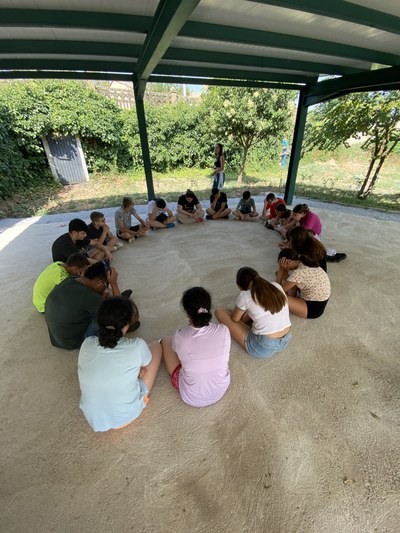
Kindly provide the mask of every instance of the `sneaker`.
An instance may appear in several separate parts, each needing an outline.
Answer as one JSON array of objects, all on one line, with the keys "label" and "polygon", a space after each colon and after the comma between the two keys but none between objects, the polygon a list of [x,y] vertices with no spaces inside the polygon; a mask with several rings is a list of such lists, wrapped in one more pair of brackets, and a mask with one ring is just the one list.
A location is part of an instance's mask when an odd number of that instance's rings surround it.
[{"label": "sneaker", "polygon": [[165,226],[168,228],[173,228],[175,227],[175,223],[171,223],[173,222],[169,223]]},{"label": "sneaker", "polygon": [[135,239],[134,238],[130,238],[129,240],[128,238],[128,243],[131,244]]},{"label": "sneaker", "polygon": [[273,230],[274,228],[274,226],[273,226],[267,222],[266,221],[265,226],[268,230],[269,229]]},{"label": "sneaker", "polygon": [[339,262],[347,258],[347,254],[343,253],[336,253],[335,255],[329,256],[331,255],[326,255],[326,261],[329,262]]},{"label": "sneaker", "polygon": [[124,290],[121,294],[121,297],[128,299],[131,296],[133,291],[130,289],[126,289],[128,290]]},{"label": "sneaker", "polygon": [[123,247],[125,245],[121,242],[116,242],[115,246],[114,247],[115,250],[119,250],[118,249]]},{"label": "sneaker", "polygon": [[195,223],[200,223],[204,221],[204,219],[200,217],[196,218],[194,220]]},{"label": "sneaker", "polygon": [[206,217],[207,220],[212,220],[213,219],[212,215],[207,214]]}]

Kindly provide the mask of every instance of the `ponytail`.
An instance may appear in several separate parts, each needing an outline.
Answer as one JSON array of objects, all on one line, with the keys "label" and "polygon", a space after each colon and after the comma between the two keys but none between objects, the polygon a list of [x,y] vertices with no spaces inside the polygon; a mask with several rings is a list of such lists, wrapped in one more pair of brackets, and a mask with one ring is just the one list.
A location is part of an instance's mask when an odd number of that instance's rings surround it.
[{"label": "ponytail", "polygon": [[279,289],[259,275],[257,271],[249,267],[243,267],[237,272],[236,281],[237,285],[243,290],[250,290],[253,300],[261,306],[265,311],[269,311],[274,314],[282,310],[287,303],[286,295]]},{"label": "ponytail", "polygon": [[114,348],[118,343],[124,334],[122,330],[126,325],[131,323],[133,316],[139,312],[135,304],[130,299],[119,297],[113,297],[103,301],[98,311],[97,319],[99,327],[99,334],[98,334],[100,346],[107,348]]}]

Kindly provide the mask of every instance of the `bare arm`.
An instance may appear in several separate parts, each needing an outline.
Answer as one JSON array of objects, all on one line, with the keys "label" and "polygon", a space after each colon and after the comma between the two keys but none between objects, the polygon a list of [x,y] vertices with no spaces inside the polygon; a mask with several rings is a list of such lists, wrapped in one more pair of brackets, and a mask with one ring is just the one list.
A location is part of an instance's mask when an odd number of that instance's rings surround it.
[{"label": "bare arm", "polygon": [[108,249],[108,248],[103,245],[100,241],[96,240],[90,240],[90,245],[94,246],[97,249],[103,251],[108,260],[112,261],[112,255]]},{"label": "bare arm", "polygon": [[236,306],[232,312],[231,317],[231,319],[235,322],[239,322],[245,313],[246,312],[242,310],[237,307]]}]

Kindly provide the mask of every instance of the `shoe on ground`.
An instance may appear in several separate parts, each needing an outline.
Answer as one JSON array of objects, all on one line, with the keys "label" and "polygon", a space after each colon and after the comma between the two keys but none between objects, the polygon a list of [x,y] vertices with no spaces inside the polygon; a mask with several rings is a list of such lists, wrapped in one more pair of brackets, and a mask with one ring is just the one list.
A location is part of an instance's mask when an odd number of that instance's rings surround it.
[{"label": "shoe on ground", "polygon": [[226,219],[229,219],[229,215],[227,215],[222,218]]},{"label": "shoe on ground", "polygon": [[213,219],[212,215],[207,214],[206,217],[207,220],[212,220]]},{"label": "shoe on ground", "polygon": [[266,222],[265,225],[266,228],[272,230],[274,230],[274,225],[273,227],[270,223]]},{"label": "shoe on ground", "polygon": [[194,220],[195,223],[200,223],[204,221],[204,219],[200,217],[196,218]]},{"label": "shoe on ground", "polygon": [[173,228],[175,227],[175,223],[171,222],[172,223],[169,223],[165,226],[168,228]]},{"label": "shoe on ground", "polygon": [[326,261],[329,262],[339,262],[347,258],[347,254],[343,253],[336,253],[335,255],[329,256],[331,255],[326,255]]},{"label": "shoe on ground", "polygon": [[130,244],[135,240],[132,236],[132,238],[128,239],[128,243]]},{"label": "shoe on ground", "polygon": [[128,299],[131,296],[133,291],[130,289],[126,289],[128,290],[124,290],[121,294],[121,297]]},{"label": "shoe on ground", "polygon": [[125,245],[121,242],[116,242],[115,247],[114,245],[115,250],[119,250],[118,249],[123,247]]}]

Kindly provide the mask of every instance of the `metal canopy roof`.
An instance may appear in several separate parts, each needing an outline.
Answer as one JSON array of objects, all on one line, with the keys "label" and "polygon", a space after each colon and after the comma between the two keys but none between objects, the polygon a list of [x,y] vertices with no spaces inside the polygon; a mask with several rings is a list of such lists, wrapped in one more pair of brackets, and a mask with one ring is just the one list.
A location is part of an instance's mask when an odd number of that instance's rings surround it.
[{"label": "metal canopy roof", "polygon": [[[400,2],[396,0],[337,0],[333,1],[311,0],[112,0],[0,0],[0,78],[63,78],[132,81],[136,83],[150,81],[211,84],[276,86],[307,89],[308,105],[336,95],[355,90],[400,88]],[[321,76],[333,78],[321,82]]]}]

